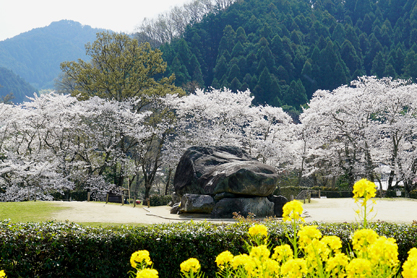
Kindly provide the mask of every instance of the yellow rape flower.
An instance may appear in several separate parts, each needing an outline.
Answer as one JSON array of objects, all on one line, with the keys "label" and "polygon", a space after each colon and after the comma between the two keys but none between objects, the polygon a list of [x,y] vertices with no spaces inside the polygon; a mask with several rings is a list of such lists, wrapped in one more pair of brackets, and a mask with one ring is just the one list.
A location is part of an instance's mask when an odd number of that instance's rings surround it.
[{"label": "yellow rape flower", "polygon": [[264,236],[266,237],[268,233],[267,232],[267,228],[266,226],[257,224],[249,228],[249,234],[254,237],[258,236],[259,235]]},{"label": "yellow rape flower", "polygon": [[267,277],[276,277],[279,273],[279,264],[277,261],[270,259],[268,259],[264,261],[263,266],[264,271],[269,274]]},{"label": "yellow rape flower", "polygon": [[138,264],[145,264],[146,266],[152,264],[149,253],[147,250],[140,250],[135,252],[131,255],[130,262],[132,267],[135,268],[136,268]]},{"label": "yellow rape flower", "polygon": [[310,269],[311,267],[316,268],[321,263],[320,260],[323,261],[327,261],[328,258],[331,252],[330,248],[323,242],[316,239],[315,239],[305,247],[304,246],[305,258],[308,262]]},{"label": "yellow rape flower", "polygon": [[303,275],[307,273],[307,265],[305,260],[303,259],[298,258],[296,259],[291,259],[284,263],[281,268],[281,273],[283,277],[290,278],[296,278],[303,277]]},{"label": "yellow rape flower", "polygon": [[182,272],[194,272],[194,273],[199,271],[200,267],[201,267],[199,261],[195,258],[189,258],[189,259],[181,263],[180,266]]},{"label": "yellow rape flower", "polygon": [[412,278],[417,277],[417,248],[413,247],[415,248],[410,249],[408,253],[409,255],[406,261],[404,262],[403,266],[403,270],[401,274],[402,274],[403,278]]},{"label": "yellow rape flower", "polygon": [[354,184],[353,190],[355,202],[357,202],[359,198],[363,197],[364,199],[364,203],[365,203],[371,198],[376,196],[376,187],[374,183],[365,179],[361,179]]},{"label": "yellow rape flower", "polygon": [[340,250],[342,247],[342,242],[340,238],[336,236],[322,236],[324,237],[320,240],[324,243],[334,252],[336,253],[340,252]]},{"label": "yellow rape flower", "polygon": [[234,257],[233,258],[231,263],[233,268],[236,269],[240,266],[244,266],[246,264],[251,260],[250,257],[246,254],[242,254]]},{"label": "yellow rape flower", "polygon": [[0,278],[6,278],[6,275],[4,270],[1,270],[0,273]]},{"label": "yellow rape flower", "polygon": [[326,270],[330,275],[331,273],[331,277],[339,277],[341,278],[346,276],[346,272],[345,270],[349,262],[349,257],[346,255],[342,253],[338,253],[333,257],[329,258],[329,259],[326,263]]},{"label": "yellow rape flower", "polygon": [[233,259],[233,254],[229,251],[228,250],[221,253],[217,256],[215,261],[220,269],[223,269],[226,265],[230,264]]},{"label": "yellow rape flower", "polygon": [[391,268],[395,267],[399,264],[398,255],[398,247],[394,238],[386,238],[385,236],[381,236],[369,247],[368,252],[370,258],[373,264],[378,264],[385,265]]},{"label": "yellow rape flower", "polygon": [[371,262],[368,260],[359,258],[355,258],[346,266],[346,270],[348,277],[362,277],[364,278],[371,277],[371,272],[372,268],[371,267]]},{"label": "yellow rape flower", "polygon": [[270,254],[270,250],[268,249],[266,245],[259,245],[261,246],[256,246],[251,248],[250,253],[250,257],[254,258],[258,258],[260,261],[264,261],[265,259],[269,258]]},{"label": "yellow rape flower", "polygon": [[274,253],[271,258],[277,261],[278,262],[284,262],[293,257],[293,251],[289,245],[287,244],[283,244],[285,245],[277,246],[274,249]]},{"label": "yellow rape flower", "polygon": [[319,239],[322,237],[322,233],[317,228],[317,226],[313,226],[304,226],[299,230],[297,234],[299,238],[299,244],[301,248],[305,248],[308,245],[315,239]]},{"label": "yellow rape flower", "polygon": [[283,207],[283,220],[284,222],[289,221],[289,223],[292,219],[296,221],[301,220],[299,221],[305,222],[304,218],[301,217],[303,210],[302,204],[300,201],[294,200],[293,201],[287,202]]},{"label": "yellow rape flower", "polygon": [[374,230],[370,229],[362,229],[360,230],[355,231],[352,242],[354,251],[355,250],[361,251],[367,251],[367,248],[377,240],[379,236],[378,235]]},{"label": "yellow rape flower", "polygon": [[137,272],[136,278],[158,278],[158,271],[154,269],[150,269],[146,268]]},{"label": "yellow rape flower", "polygon": [[234,257],[231,262],[233,269],[237,270],[240,266],[241,267],[245,270],[248,275],[248,277],[252,277],[254,273],[253,273],[257,266],[255,262],[249,255],[245,254],[241,254]]}]

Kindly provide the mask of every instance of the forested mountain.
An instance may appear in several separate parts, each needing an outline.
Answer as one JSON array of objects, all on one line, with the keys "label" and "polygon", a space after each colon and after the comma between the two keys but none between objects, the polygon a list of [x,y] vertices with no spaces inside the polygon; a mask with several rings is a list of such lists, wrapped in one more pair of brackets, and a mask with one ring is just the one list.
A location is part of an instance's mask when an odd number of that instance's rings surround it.
[{"label": "forested mountain", "polygon": [[417,0],[325,0],[321,1],[299,0],[240,0],[230,5],[227,9],[205,15],[201,21],[188,26],[180,36],[160,46],[168,65],[168,74],[175,73],[177,85],[189,90],[198,86],[219,88],[228,87],[235,91],[249,88],[255,97],[255,102],[259,104],[267,103],[271,105],[299,107],[307,101],[317,89],[333,89],[363,75],[390,76],[416,80],[417,74]]},{"label": "forested mountain", "polygon": [[93,42],[96,38],[96,33],[103,30],[81,25],[80,23],[68,20],[63,20],[51,23],[48,27],[37,28],[14,37],[0,42],[0,66],[10,69],[28,82],[36,88],[40,89],[53,88],[54,80],[60,73],[60,62],[69,61],[86,58],[84,45],[89,42]]},{"label": "forested mountain", "polygon": [[0,66],[0,99],[4,101],[7,95],[13,93],[13,98],[9,100],[14,103],[20,103],[26,100],[26,96],[32,97],[35,92],[39,92],[36,89],[19,76],[14,73],[10,70]]}]

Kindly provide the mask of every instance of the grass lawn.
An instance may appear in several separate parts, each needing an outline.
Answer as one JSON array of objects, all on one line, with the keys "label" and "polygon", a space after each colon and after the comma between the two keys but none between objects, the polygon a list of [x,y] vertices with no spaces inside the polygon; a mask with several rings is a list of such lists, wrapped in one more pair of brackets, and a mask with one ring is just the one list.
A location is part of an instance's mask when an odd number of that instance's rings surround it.
[{"label": "grass lawn", "polygon": [[49,202],[40,202],[29,201],[25,202],[0,202],[0,219],[2,220],[9,219],[13,222],[41,222],[46,221],[51,219],[51,215],[55,212],[65,209]]},{"label": "grass lawn", "polygon": [[[53,202],[31,201],[27,201],[25,202],[0,202],[0,220],[10,219],[10,221],[15,223],[22,222],[43,222],[48,221],[53,219],[53,214],[58,211],[67,209],[67,208],[53,204]],[[76,223],[84,226],[97,227],[125,226],[149,226],[146,224],[131,223],[121,224],[115,223],[97,222],[78,222]]]}]

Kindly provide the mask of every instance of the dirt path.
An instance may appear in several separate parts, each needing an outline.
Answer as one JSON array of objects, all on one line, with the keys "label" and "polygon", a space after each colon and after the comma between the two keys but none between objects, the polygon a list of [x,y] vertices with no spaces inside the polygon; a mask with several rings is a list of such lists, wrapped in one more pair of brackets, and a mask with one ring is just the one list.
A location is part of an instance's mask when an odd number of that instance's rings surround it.
[{"label": "dirt path", "polygon": [[[72,222],[96,222],[119,223],[139,223],[148,224],[167,223],[176,220],[163,219],[165,218],[150,215],[150,211],[142,207],[123,206],[118,204],[110,204],[91,202],[79,202],[73,201],[71,202],[52,202],[55,204],[66,208],[68,209],[61,210],[53,215],[53,219],[60,221],[68,220]],[[169,215],[169,207],[156,207],[155,210],[161,215]]]},{"label": "dirt path", "polygon": [[[202,220],[215,221],[200,214],[195,217],[170,214],[170,206],[150,207],[138,207],[124,206],[117,204],[108,204],[92,202],[52,202],[55,204],[67,208],[54,214],[52,218],[57,221],[88,222],[125,223],[135,223],[152,224],[194,220]],[[304,204],[305,218],[307,222],[317,221],[322,222],[354,222],[358,220],[355,211],[358,207],[351,198],[347,199],[312,199],[311,203]],[[373,209],[377,213],[373,220],[379,220],[388,222],[403,223],[412,223],[415,219],[417,222],[417,200],[409,199],[387,199],[381,200],[377,199]],[[215,220],[216,222],[229,222],[234,220],[229,219]]]},{"label": "dirt path", "polygon": [[[309,217],[306,218],[307,221],[332,222],[354,222],[358,219],[355,211],[359,208],[352,198],[343,199],[312,199],[312,203],[304,205],[304,209]],[[400,223],[413,223],[413,219],[417,221],[417,200],[411,199],[376,199],[376,204],[374,205],[374,212],[370,214],[369,220],[373,217],[372,221],[380,220],[380,221]]]}]

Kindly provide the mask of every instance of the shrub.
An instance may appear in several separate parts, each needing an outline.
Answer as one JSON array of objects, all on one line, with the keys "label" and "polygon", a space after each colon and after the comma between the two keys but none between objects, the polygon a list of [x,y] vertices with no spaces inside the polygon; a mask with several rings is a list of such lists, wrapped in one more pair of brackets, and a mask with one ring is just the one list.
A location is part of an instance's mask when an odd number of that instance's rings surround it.
[{"label": "shrub", "polygon": [[[151,206],[160,206],[167,205],[172,199],[173,198],[169,195],[151,195],[150,198],[150,202]],[[145,203],[144,205],[146,205]]]},{"label": "shrub", "polygon": [[353,197],[353,193],[350,191],[321,191],[321,196],[326,196],[328,198],[349,198]]},{"label": "shrub", "polygon": [[[248,229],[252,223],[240,223],[216,225],[212,223],[202,222],[197,223],[187,222],[154,225],[146,227],[123,227],[97,228],[83,227],[73,223],[57,223],[53,222],[39,223],[22,223],[18,224],[2,221],[0,225],[0,269],[4,269],[9,277],[127,277],[128,272],[131,268],[129,261],[131,254],[138,250],[148,249],[153,262],[161,277],[180,277],[180,263],[191,257],[195,257],[201,262],[202,270],[210,277],[215,277],[216,267],[215,259],[217,255],[228,249],[234,255],[245,252],[244,248]],[[400,224],[378,223],[372,226],[378,234],[395,238],[399,248],[399,258],[402,263],[406,259],[408,250],[417,245],[417,226]],[[335,235],[341,238],[343,245],[343,250],[349,250],[350,233],[358,227],[354,224],[328,224],[314,223],[324,235]],[[283,229],[293,229],[277,221],[269,221],[264,224],[268,227],[269,238],[274,246],[283,243],[289,243]]]},{"label": "shrub", "polygon": [[[399,190],[393,189],[395,190],[386,190],[385,193],[385,197],[390,198],[405,197],[405,192],[403,190]],[[400,191],[401,192],[401,196],[397,196],[397,191]]]},{"label": "shrub", "polygon": [[53,193],[52,195],[54,199],[54,200],[58,200],[69,201],[69,200],[76,201],[87,201],[87,191],[83,190],[78,190],[76,191],[66,191],[64,195],[58,192]]},{"label": "shrub", "polygon": [[412,198],[417,199],[417,189],[414,189],[416,190],[412,190],[409,194],[409,197]]}]

